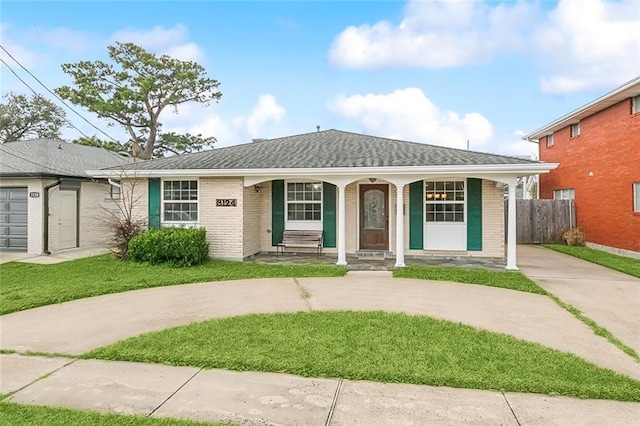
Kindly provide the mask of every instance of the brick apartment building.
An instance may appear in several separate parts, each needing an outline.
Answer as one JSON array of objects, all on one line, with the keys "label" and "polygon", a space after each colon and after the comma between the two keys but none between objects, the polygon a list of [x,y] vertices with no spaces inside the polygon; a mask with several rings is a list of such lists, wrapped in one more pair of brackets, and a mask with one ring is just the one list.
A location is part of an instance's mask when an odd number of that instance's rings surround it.
[{"label": "brick apartment building", "polygon": [[539,142],[539,159],[545,162],[559,163],[558,168],[540,176],[540,198],[547,199],[558,198],[575,200],[577,225],[584,233],[589,245],[622,250],[632,255],[640,253],[640,77],[636,77],[613,91],[567,114],[527,135],[523,139]]}]

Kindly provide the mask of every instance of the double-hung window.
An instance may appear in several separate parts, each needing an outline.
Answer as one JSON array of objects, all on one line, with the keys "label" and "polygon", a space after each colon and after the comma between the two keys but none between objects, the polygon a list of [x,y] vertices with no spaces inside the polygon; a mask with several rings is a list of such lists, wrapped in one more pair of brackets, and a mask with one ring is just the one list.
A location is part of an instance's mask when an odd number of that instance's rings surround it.
[{"label": "double-hung window", "polygon": [[464,181],[439,181],[435,182],[425,182],[426,222],[464,222],[464,212],[465,194]]},{"label": "double-hung window", "polygon": [[637,182],[633,183],[633,190],[634,212],[640,212],[640,182]]},{"label": "double-hung window", "polygon": [[163,183],[163,222],[198,222],[198,180],[165,180]]},{"label": "double-hung window", "polygon": [[570,130],[570,136],[572,137],[576,137],[580,135],[580,122],[574,124],[572,124]]},{"label": "double-hung window", "polygon": [[575,192],[573,188],[568,188],[564,189],[557,189],[553,191],[554,199],[566,200],[569,199],[575,199]]},{"label": "double-hung window", "polygon": [[631,99],[632,104],[632,108],[631,110],[632,114],[640,113],[640,95],[638,95],[632,98]]},{"label": "double-hung window", "polygon": [[322,182],[317,182],[309,183],[287,182],[286,195],[287,221],[321,221],[322,217]]},{"label": "double-hung window", "polygon": [[554,138],[553,134],[551,134],[546,136],[546,146],[548,147],[552,147],[554,144]]}]

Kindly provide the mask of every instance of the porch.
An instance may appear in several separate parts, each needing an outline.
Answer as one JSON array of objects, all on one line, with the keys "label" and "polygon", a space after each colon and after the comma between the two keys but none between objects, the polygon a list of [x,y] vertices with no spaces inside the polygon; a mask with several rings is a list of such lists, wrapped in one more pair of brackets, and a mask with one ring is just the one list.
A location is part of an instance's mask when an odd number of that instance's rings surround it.
[{"label": "porch", "polygon": [[[464,256],[412,256],[406,255],[405,260],[405,266],[419,265],[426,266],[478,268],[491,270],[504,271],[506,264],[505,259],[472,257]],[[317,258],[315,253],[298,252],[289,252],[278,256],[271,252],[261,252],[246,260],[250,262],[287,265],[310,264],[320,264],[335,265],[338,259],[337,254],[322,254]],[[372,256],[363,256],[347,255],[346,270],[361,271],[392,271],[395,267],[395,257],[383,256],[376,257]]]}]

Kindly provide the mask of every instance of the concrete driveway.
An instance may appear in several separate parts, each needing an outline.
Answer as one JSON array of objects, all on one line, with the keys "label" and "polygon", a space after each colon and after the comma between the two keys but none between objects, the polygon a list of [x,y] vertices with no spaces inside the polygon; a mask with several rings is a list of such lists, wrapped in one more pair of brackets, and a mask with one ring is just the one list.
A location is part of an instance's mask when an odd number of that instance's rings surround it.
[{"label": "concrete driveway", "polygon": [[604,338],[594,335],[592,330],[545,296],[485,286],[442,282],[392,278],[390,272],[350,272],[345,278],[269,279],[206,283],[153,288],[106,295],[37,308],[0,317],[2,332],[0,347],[5,349],[78,355],[98,347],[147,332],[209,319],[252,313],[288,312],[318,310],[380,310],[433,316],[511,335],[577,355],[603,367],[640,379],[640,365]]},{"label": "concrete driveway", "polygon": [[640,354],[640,279],[564,254],[540,246],[530,245],[518,245],[518,266],[522,272],[541,286],[561,299],[577,308],[590,318],[609,331],[628,346]]}]

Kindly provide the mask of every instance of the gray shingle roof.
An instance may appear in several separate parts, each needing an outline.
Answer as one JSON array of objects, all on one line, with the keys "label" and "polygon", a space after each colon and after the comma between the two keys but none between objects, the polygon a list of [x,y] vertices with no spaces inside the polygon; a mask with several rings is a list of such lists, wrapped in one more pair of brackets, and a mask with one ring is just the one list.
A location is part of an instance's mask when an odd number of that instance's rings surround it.
[{"label": "gray shingle roof", "polygon": [[128,165],[128,169],[148,170],[225,169],[274,169],[297,168],[332,168],[355,167],[470,165],[527,164],[539,162],[524,159],[456,149],[378,137],[335,130],[322,131],[267,140],[167,158]]},{"label": "gray shingle roof", "polygon": [[48,139],[31,140],[12,142],[0,145],[0,176],[38,176],[42,175],[76,177],[88,177],[85,170],[106,168],[120,166],[131,162],[131,159],[110,151],[100,148],[71,144],[63,141]]}]

